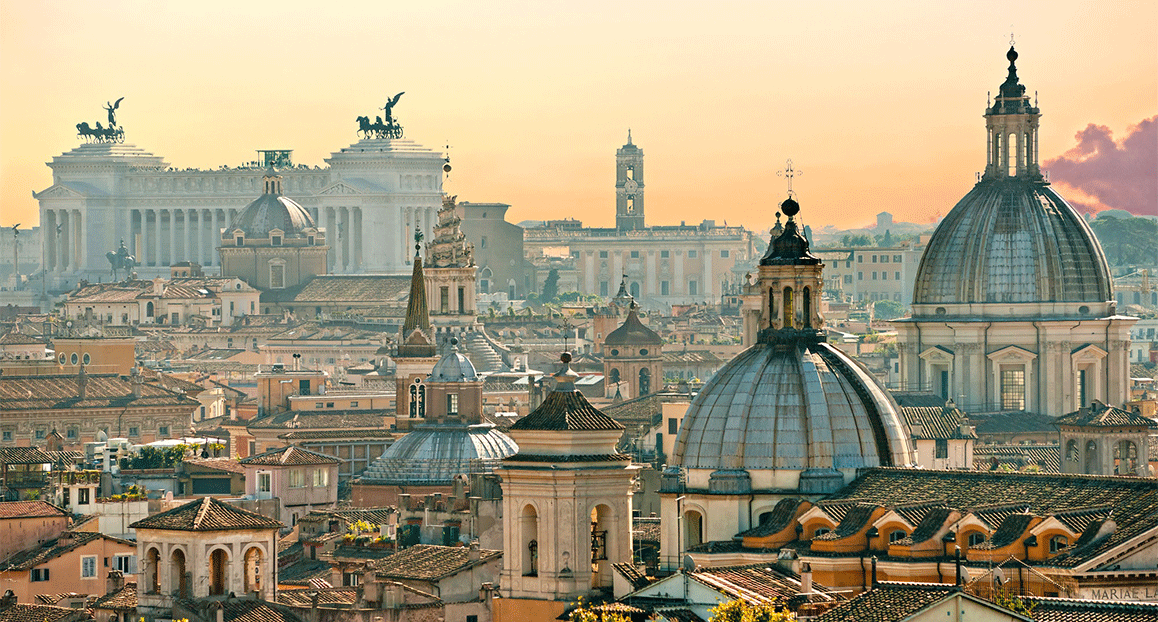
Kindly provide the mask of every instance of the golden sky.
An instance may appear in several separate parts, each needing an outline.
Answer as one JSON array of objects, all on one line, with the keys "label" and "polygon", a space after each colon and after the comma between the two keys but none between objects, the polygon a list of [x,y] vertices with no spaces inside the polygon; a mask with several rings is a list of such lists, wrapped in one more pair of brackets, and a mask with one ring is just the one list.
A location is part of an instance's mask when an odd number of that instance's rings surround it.
[{"label": "golden sky", "polygon": [[375,114],[389,95],[406,91],[395,111],[410,138],[438,150],[449,141],[454,169],[445,188],[462,200],[510,202],[511,221],[572,216],[599,227],[614,223],[614,154],[630,129],[645,154],[648,224],[697,223],[704,218],[766,229],[786,187],[776,173],[790,156],[804,173],[795,184],[806,224],[851,227],[869,224],[878,211],[891,211],[897,220],[927,222],[947,212],[970,188],[983,164],[986,91],[995,91],[1005,77],[1010,31],[1015,30],[1022,83],[1040,95],[1042,160],[1063,154],[1075,146],[1075,134],[1091,123],[1108,127],[1121,140],[1132,126],[1158,113],[1158,1],[776,2],[493,2],[476,0],[332,2],[0,1],[0,224],[36,223],[38,207],[30,194],[52,185],[47,160],[76,146],[75,124],[105,120],[104,102],[125,96],[117,116],[131,143],[164,157],[172,166],[213,168],[252,160],[256,149],[293,148],[295,162],[320,166],[327,155],[357,140],[355,116]]}]

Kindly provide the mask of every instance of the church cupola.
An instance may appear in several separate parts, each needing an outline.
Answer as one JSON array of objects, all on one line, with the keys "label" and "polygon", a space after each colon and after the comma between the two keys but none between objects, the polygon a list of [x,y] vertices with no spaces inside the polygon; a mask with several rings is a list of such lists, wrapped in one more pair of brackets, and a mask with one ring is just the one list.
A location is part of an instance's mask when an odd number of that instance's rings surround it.
[{"label": "church cupola", "polygon": [[987,165],[983,179],[988,180],[1013,177],[1035,180],[1041,179],[1038,151],[1038,131],[1040,111],[1035,105],[1031,105],[1024,86],[1020,84],[1015,63],[1019,55],[1012,46],[1006,54],[1009,64],[1007,78],[999,88],[997,98],[987,107],[985,115],[987,130]]},{"label": "church cupola", "polygon": [[[808,338],[814,340],[822,338],[823,317],[820,311],[820,297],[823,287],[822,264],[819,258],[811,254],[808,241],[801,232],[796,217],[800,210],[800,204],[790,195],[779,207],[788,220],[781,227],[778,220],[766,254],[760,261],[757,282],[749,285],[749,293],[759,292],[762,298],[758,327],[760,339]],[[772,333],[786,330],[790,332]]]},{"label": "church cupola", "polygon": [[268,168],[263,177],[263,184],[264,188],[263,193],[269,195],[282,195],[282,177],[278,174],[272,166]]}]

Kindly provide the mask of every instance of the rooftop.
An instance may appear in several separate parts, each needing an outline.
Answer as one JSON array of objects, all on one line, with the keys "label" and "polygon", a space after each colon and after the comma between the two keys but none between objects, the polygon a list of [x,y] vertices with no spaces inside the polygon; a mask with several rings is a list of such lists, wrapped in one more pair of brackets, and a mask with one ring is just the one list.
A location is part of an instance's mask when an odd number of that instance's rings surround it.
[{"label": "rooftop", "polygon": [[135,522],[129,526],[135,529],[153,529],[197,532],[243,529],[278,529],[283,526],[280,522],[250,511],[227,504],[211,497],[206,497]]}]

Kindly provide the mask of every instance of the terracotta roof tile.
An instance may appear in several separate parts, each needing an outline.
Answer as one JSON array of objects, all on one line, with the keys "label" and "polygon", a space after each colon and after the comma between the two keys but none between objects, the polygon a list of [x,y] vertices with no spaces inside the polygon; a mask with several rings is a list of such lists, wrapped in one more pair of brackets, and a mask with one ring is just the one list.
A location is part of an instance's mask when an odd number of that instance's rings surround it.
[{"label": "terracotta roof tile", "polygon": [[59,516],[69,516],[68,512],[61,508],[40,500],[28,501],[0,502],[0,519],[37,518]]},{"label": "terracotta roof tile", "polygon": [[814,622],[893,622],[906,619],[910,616],[949,597],[957,591],[955,586],[936,584],[915,584],[891,585],[882,583],[877,588],[861,594],[846,602],[840,604],[816,618]]},{"label": "terracotta roof tile", "polygon": [[44,605],[26,604],[16,604],[0,611],[0,622],[71,622],[75,620],[89,620],[93,618],[84,610],[73,609],[64,607]]},{"label": "terracotta roof tile", "polygon": [[213,531],[239,529],[278,529],[283,526],[280,522],[261,515],[220,501],[211,497],[205,497],[138,521],[129,526],[135,529],[157,529],[183,531]]},{"label": "terracotta roof tile", "polygon": [[1094,409],[1084,408],[1058,418],[1054,421],[1059,426],[1063,425],[1081,427],[1133,427],[1158,428],[1158,422],[1136,413],[1127,411],[1102,404],[1098,404]]},{"label": "terracotta roof tile", "polygon": [[20,376],[0,375],[0,411],[53,410],[66,409],[155,406],[188,406],[191,412],[199,403],[188,396],[148,383],[141,385],[141,397],[132,396],[132,384],[128,377],[111,374],[87,374],[84,400],[79,397],[78,374],[64,375]]},{"label": "terracotta roof tile", "polygon": [[623,430],[623,426],[618,422],[591,405],[579,391],[564,392],[560,391],[552,391],[546,398],[542,404],[531,413],[515,422],[510,429],[515,430],[568,431]]},{"label": "terracotta roof tile", "polygon": [[911,429],[914,437],[925,439],[952,439],[975,438],[976,434],[968,427],[963,434],[960,424],[969,422],[965,417],[965,413],[955,408],[948,408],[943,407],[902,407],[902,413]]},{"label": "terracotta roof tile", "polygon": [[1158,619],[1158,603],[1082,600],[1039,597],[1020,597],[1033,607],[1033,617],[1036,622],[1153,622]]},{"label": "terracotta roof tile", "polygon": [[495,550],[479,550],[479,560],[469,560],[471,549],[464,547],[451,547],[419,544],[402,550],[371,564],[379,577],[391,579],[408,580],[435,581],[454,574],[475,565],[488,562],[501,556],[503,552]]},{"label": "terracotta roof tile", "polygon": [[344,461],[328,455],[306,450],[296,446],[276,449],[240,460],[241,465],[282,466],[316,465],[331,464],[339,464]]},{"label": "terracotta roof tile", "polygon": [[122,588],[113,592],[96,599],[90,607],[94,609],[107,609],[121,611],[130,611],[135,612],[138,603],[137,596],[137,582],[127,582]]},{"label": "terracotta roof tile", "polygon": [[38,448],[32,447],[0,447],[0,464],[49,464],[53,463],[52,458],[47,454]]},{"label": "terracotta roof tile", "polygon": [[20,571],[27,570],[68,553],[89,543],[103,538],[114,542],[136,546],[133,542],[93,532],[64,532],[58,538],[14,554],[0,564],[0,570],[15,570]]},{"label": "terracotta roof tile", "polygon": [[238,474],[244,474],[245,470],[241,463],[234,458],[222,457],[220,458],[187,458],[183,460],[185,464],[203,468],[211,469]]}]

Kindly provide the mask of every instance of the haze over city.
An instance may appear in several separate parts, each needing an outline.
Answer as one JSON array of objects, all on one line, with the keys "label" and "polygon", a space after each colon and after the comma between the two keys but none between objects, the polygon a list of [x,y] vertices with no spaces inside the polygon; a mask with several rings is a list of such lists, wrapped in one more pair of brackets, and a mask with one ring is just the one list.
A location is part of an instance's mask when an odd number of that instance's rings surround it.
[{"label": "haze over city", "polygon": [[984,165],[984,92],[995,91],[1004,76],[1011,29],[1017,41],[1021,81],[1040,98],[1042,163],[1078,210],[1126,209],[1138,214],[1157,214],[1155,116],[1158,112],[1158,5],[1152,2],[918,3],[587,3],[567,6],[533,3],[207,3],[83,2],[27,3],[4,1],[0,32],[0,224],[35,223],[38,209],[31,195],[53,183],[45,161],[79,144],[74,125],[103,119],[105,102],[125,97],[117,115],[129,142],[163,157],[174,167],[214,168],[251,161],[256,149],[293,149],[296,164],[323,165],[325,156],[357,140],[355,116],[372,114],[397,92],[406,91],[395,111],[410,138],[430,148],[449,146],[453,168],[445,189],[465,200],[510,202],[510,221],[571,217],[599,227],[613,223],[613,151],[625,142],[628,128],[648,156],[648,199],[655,224],[715,220],[766,229],[786,187],[776,174],[790,156],[804,173],[795,183],[810,223],[852,227],[869,225],[878,211],[889,210],[898,221],[931,222],[949,211]]}]

